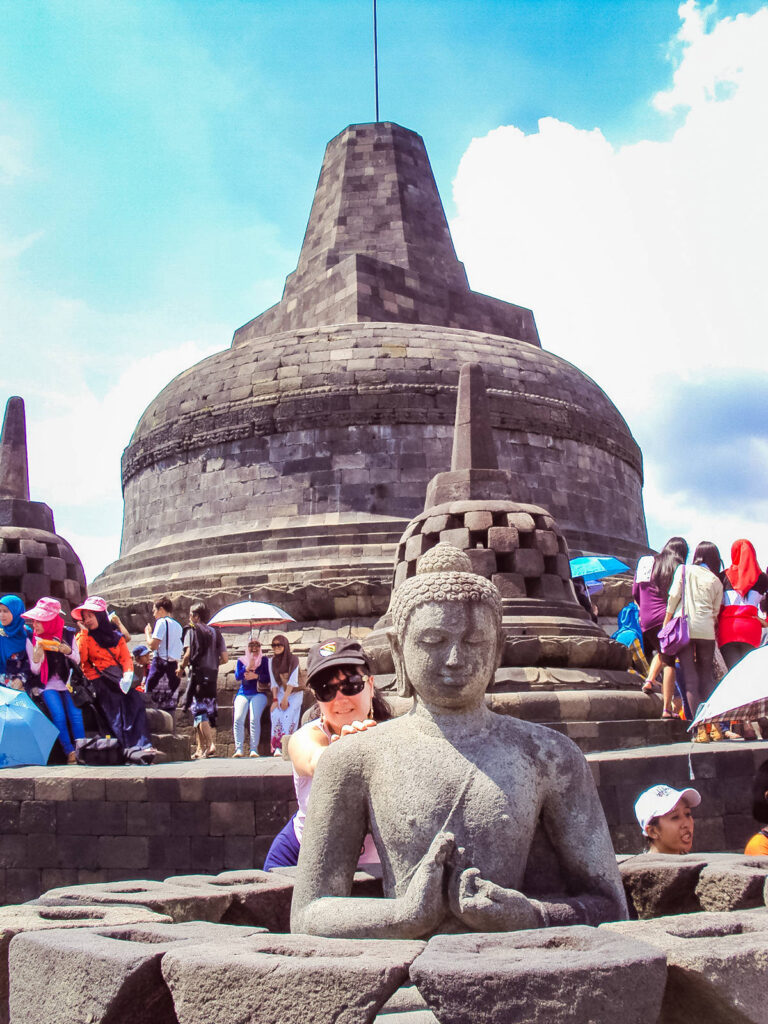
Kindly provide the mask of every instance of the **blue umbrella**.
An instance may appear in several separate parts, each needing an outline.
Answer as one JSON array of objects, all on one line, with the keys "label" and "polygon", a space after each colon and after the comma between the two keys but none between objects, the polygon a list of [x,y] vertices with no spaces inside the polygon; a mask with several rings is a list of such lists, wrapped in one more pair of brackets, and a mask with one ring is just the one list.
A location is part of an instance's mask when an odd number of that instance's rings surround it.
[{"label": "blue umbrella", "polygon": [[24,692],[0,685],[0,767],[9,767],[19,765],[45,765],[53,745],[59,734],[55,726],[36,706],[29,696]]},{"label": "blue umbrella", "polygon": [[618,559],[612,556],[582,556],[570,560],[571,574],[573,578],[581,578],[586,581],[595,580],[611,574],[627,571],[629,567]]}]

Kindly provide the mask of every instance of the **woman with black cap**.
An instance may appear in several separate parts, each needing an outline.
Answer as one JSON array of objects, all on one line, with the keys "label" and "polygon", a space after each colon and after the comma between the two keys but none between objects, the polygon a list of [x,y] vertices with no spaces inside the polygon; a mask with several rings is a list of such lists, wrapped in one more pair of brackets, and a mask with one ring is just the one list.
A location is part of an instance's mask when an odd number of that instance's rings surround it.
[{"label": "woman with black cap", "polygon": [[[298,810],[272,843],[264,865],[265,871],[280,866],[294,866],[297,862],[313,777],[320,757],[331,744],[343,738],[368,729],[392,717],[390,708],[376,691],[370,665],[358,642],[347,638],[336,637],[310,648],[307,661],[307,683],[317,699],[313,717],[289,738],[288,751],[292,764]],[[360,863],[378,862],[378,855],[369,835],[360,857]]]}]

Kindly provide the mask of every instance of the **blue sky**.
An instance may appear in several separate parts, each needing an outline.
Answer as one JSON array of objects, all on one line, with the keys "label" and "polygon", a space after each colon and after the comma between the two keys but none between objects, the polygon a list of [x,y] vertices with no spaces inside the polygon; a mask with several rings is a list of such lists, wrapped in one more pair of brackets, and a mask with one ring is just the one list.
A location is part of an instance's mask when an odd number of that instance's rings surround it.
[{"label": "blue sky", "polygon": [[[752,0],[720,0],[716,7],[670,2],[476,2],[379,0],[381,116],[422,133],[472,287],[533,307],[545,346],[581,366],[613,396],[644,449],[648,474],[646,507],[653,544],[685,529],[728,546],[735,535],[757,536],[768,511],[759,486],[768,465],[765,417],[743,417],[745,394],[757,408],[768,396],[760,338],[766,258],[756,240],[765,237],[765,78],[766,6]],[[0,0],[0,398],[17,392],[27,399],[33,495],[53,505],[59,531],[74,542],[91,577],[117,555],[121,512],[119,456],[143,407],[177,371],[229,342],[233,330],[279,298],[284,277],[294,268],[325,144],[348,123],[373,120],[371,13],[369,0],[301,2]],[[52,469],[45,452],[52,437],[66,448],[63,469]],[[102,472],[84,471],[86,450]]]}]

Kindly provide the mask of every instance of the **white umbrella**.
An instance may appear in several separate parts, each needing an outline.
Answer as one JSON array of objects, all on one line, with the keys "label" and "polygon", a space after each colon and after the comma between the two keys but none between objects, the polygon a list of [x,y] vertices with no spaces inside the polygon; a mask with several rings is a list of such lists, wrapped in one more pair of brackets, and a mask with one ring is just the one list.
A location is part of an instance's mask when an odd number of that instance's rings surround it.
[{"label": "white umbrella", "polygon": [[708,700],[700,706],[690,726],[689,731],[700,724],[713,721],[730,720],[750,721],[762,717],[768,716],[768,647],[759,647],[750,652],[725,675]]},{"label": "white umbrella", "polygon": [[221,627],[244,627],[253,629],[254,626],[272,626],[295,621],[287,612],[275,605],[270,603],[247,600],[230,605],[221,609],[209,620],[209,624]]}]

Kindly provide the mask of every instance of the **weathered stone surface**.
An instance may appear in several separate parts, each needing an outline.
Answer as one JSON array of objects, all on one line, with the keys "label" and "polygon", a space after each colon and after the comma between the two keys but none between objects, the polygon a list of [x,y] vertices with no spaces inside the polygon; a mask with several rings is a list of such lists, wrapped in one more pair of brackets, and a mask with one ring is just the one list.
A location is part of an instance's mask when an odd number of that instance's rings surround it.
[{"label": "weathered stone surface", "polygon": [[[296,272],[288,276],[282,300],[238,330],[230,347],[176,377],[146,410],[123,457],[125,517],[121,558],[94,583],[99,592],[128,606],[173,581],[184,593],[223,590],[226,578],[255,595],[287,581],[289,591],[320,564],[334,567],[341,580],[360,578],[389,585],[391,559],[402,524],[418,512],[433,473],[448,469],[458,376],[463,365],[481,365],[488,376],[489,391],[482,399],[469,388],[459,411],[460,431],[482,401],[487,404],[486,431],[472,437],[470,444],[495,454],[502,469],[526,489],[522,498],[540,504],[569,525],[569,540],[575,547],[594,547],[596,522],[616,554],[626,558],[645,549],[640,453],[625,423],[600,388],[567,362],[541,350],[531,310],[472,292],[455,253],[421,138],[398,125],[352,125],[329,143]],[[440,474],[451,499],[472,497],[465,484],[488,486],[492,468]],[[342,517],[366,526],[359,556],[352,556],[333,528]],[[611,478],[613,500],[606,503],[600,483]],[[509,492],[505,484],[489,495],[502,500]],[[467,460],[493,462],[474,451]]]},{"label": "weathered stone surface", "polygon": [[11,939],[23,933],[51,930],[94,928],[109,926],[144,924],[159,924],[170,921],[170,917],[137,907],[110,907],[91,905],[80,905],[76,907],[38,906],[21,905],[0,907],[0,1024],[8,1024],[8,952]]},{"label": "weathered stone surface", "polygon": [[702,910],[712,912],[741,910],[765,906],[764,889],[768,880],[768,858],[746,858],[741,862],[735,860],[732,864],[716,862],[707,865],[702,871],[695,889]]},{"label": "weathered stone surface", "polygon": [[[544,923],[592,923],[626,916],[626,906],[607,827],[590,771],[577,747],[554,731],[493,713],[484,702],[502,651],[502,610],[498,592],[488,580],[471,572],[468,555],[441,543],[420,559],[417,574],[393,592],[390,639],[400,696],[414,696],[412,713],[354,737],[354,742],[331,745],[318,763],[303,837],[291,915],[292,932],[375,938],[414,938],[454,930],[501,931],[540,927]],[[368,822],[382,858],[384,901],[352,898],[351,881]],[[540,823],[558,866],[542,903],[521,892],[530,848]]]},{"label": "weathered stone surface", "polygon": [[195,920],[219,922],[228,910],[233,898],[232,893],[215,886],[207,888],[203,885],[192,887],[175,886],[162,882],[146,880],[88,884],[51,889],[36,902],[43,905],[47,902],[67,905],[88,904],[126,906],[141,906],[169,916],[176,923]]},{"label": "weathered stone surface", "polygon": [[221,920],[226,924],[249,925],[265,927],[272,932],[287,932],[290,928],[290,908],[294,881],[271,872],[252,870],[248,871],[229,871],[214,875],[195,875],[173,876],[165,880],[166,885],[208,890],[211,886],[231,894],[231,902]]},{"label": "weathered stone surface", "polygon": [[85,1020],[91,1024],[117,1024],[124,1021],[139,1024],[178,1024],[171,997],[161,973],[160,963],[165,951],[181,944],[217,943],[227,949],[253,934],[254,930],[197,921],[191,924],[141,925],[103,929],[54,930],[18,936],[11,945],[9,964],[11,981],[9,1002],[12,1021],[16,1024],[69,1024]]},{"label": "weathered stone surface", "polygon": [[702,909],[696,892],[701,873],[706,865],[706,857],[690,853],[682,856],[648,853],[621,862],[620,871],[627,897],[641,919],[694,912]]},{"label": "weathered stone surface", "polygon": [[59,600],[65,613],[86,597],[85,578],[81,563],[68,542],[56,535],[52,511],[45,503],[30,501],[29,487],[25,412],[23,399],[14,395],[7,402],[0,439],[0,593],[18,594],[29,608],[41,597],[50,596]]},{"label": "weathered stone surface", "polygon": [[577,926],[493,935],[459,936],[439,936],[430,940],[425,951],[411,965],[410,976],[441,1024],[557,1024],[568,1021],[596,1024],[647,1024],[658,1019],[666,977],[665,959],[662,953],[639,941],[616,941],[616,935],[602,934],[599,930]]},{"label": "weathered stone surface", "polygon": [[162,971],[173,997],[178,1024],[208,1024],[211,1020],[210,993],[216,993],[216,1023],[225,1024],[367,1024],[407,978],[409,966],[422,950],[424,943],[320,939],[289,935],[285,936],[256,936],[232,945],[183,946],[170,950],[163,959]]},{"label": "weathered stone surface", "polygon": [[766,1024],[768,1002],[768,909],[759,909],[726,913],[704,913],[693,915],[671,916],[651,921],[620,922],[602,925],[597,931],[618,935],[653,946],[666,955],[668,966],[667,982],[659,1023],[668,1024]]}]

